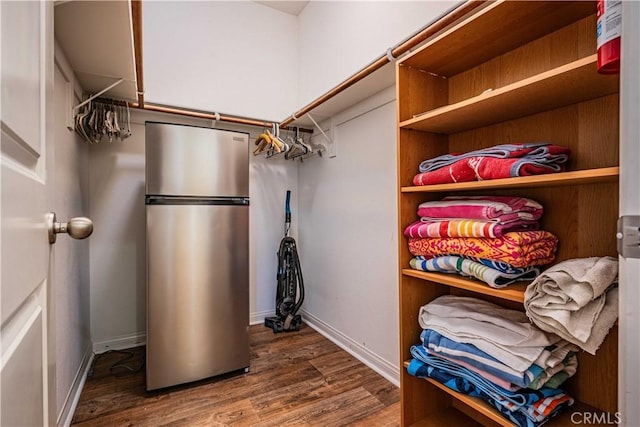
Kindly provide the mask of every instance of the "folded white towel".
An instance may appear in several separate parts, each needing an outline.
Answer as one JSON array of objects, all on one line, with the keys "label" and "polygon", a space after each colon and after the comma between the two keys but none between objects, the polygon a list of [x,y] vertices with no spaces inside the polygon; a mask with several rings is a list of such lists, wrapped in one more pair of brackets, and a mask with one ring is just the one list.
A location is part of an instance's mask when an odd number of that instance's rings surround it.
[{"label": "folded white towel", "polygon": [[486,301],[473,298],[444,295],[434,300],[420,309],[418,318],[420,325],[423,329],[432,329],[452,340],[473,345],[499,360],[506,365],[518,371],[524,371],[540,357],[546,347],[559,341],[559,337],[545,333],[530,323],[525,313],[513,310],[506,309]]},{"label": "folded white towel", "polygon": [[618,309],[617,288],[611,288],[618,282],[618,260],[612,257],[593,257],[568,260],[551,267],[544,272],[528,286],[525,292],[525,307],[527,315],[540,329],[554,333],[594,355],[618,317]]}]

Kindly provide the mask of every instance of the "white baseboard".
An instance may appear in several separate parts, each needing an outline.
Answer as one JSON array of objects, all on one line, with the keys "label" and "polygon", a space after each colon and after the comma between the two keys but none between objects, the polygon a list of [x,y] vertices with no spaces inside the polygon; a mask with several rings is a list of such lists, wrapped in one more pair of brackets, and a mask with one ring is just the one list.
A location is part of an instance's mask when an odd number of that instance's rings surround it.
[{"label": "white baseboard", "polygon": [[357,342],[340,332],[310,313],[303,309],[301,311],[303,322],[352,355],[389,381],[399,387],[400,383],[400,371],[398,366],[382,358]]},{"label": "white baseboard", "polygon": [[146,332],[139,332],[132,334],[112,338],[108,340],[97,342],[93,344],[93,350],[95,354],[100,354],[110,350],[121,350],[141,346],[146,344]]},{"label": "white baseboard", "polygon": [[275,311],[273,310],[267,310],[269,311],[264,311],[252,313],[250,315],[250,325],[252,325],[263,324],[266,317],[275,315]]},{"label": "white baseboard", "polygon": [[83,355],[82,360],[71,387],[68,393],[61,411],[58,416],[57,425],[59,427],[67,427],[71,425],[71,422],[81,395],[82,390],[86,381],[88,373],[94,360],[94,354],[92,350],[92,346],[88,344]]}]

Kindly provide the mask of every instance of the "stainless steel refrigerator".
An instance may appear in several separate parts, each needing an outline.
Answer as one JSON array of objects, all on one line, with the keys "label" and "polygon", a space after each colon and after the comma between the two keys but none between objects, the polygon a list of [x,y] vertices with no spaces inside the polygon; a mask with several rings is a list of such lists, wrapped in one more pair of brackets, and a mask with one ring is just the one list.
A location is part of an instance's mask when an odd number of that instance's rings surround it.
[{"label": "stainless steel refrigerator", "polygon": [[146,379],[147,391],[194,381],[249,367],[249,340],[248,335],[249,313],[249,149],[248,134],[214,129],[152,122],[146,122],[146,200],[147,320]]}]

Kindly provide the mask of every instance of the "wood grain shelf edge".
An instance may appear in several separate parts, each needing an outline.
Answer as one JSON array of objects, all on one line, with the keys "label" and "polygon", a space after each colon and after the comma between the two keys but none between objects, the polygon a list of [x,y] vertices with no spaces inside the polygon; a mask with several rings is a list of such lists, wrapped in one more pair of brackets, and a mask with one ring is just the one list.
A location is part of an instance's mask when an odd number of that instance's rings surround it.
[{"label": "wood grain shelf edge", "polygon": [[524,303],[524,292],[528,282],[524,282],[508,286],[501,289],[492,288],[488,284],[478,281],[451,274],[435,273],[426,272],[410,269],[403,269],[402,274],[420,279],[437,283],[482,294],[516,302]]},{"label": "wood grain shelf edge", "polygon": [[479,181],[419,186],[413,186],[401,187],[401,193],[421,192],[428,193],[439,192],[470,191],[492,189],[531,188],[545,186],[554,186],[577,185],[616,182],[619,177],[619,166],[612,167],[589,169],[551,174],[540,175]]}]

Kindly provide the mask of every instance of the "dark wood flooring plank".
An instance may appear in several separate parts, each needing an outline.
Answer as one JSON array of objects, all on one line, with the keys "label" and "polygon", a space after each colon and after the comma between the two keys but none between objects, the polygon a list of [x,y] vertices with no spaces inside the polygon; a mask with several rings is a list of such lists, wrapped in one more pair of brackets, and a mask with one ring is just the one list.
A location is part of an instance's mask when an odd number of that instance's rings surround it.
[{"label": "dark wood flooring plank", "polygon": [[345,351],[335,351],[328,354],[320,355],[309,362],[324,375],[326,376],[342,372],[351,369],[355,366],[362,365],[362,363]]},{"label": "dark wood flooring plank", "polygon": [[[117,353],[100,355],[95,362],[92,375],[86,382],[72,422],[73,426],[150,426],[271,426],[290,425],[327,426],[352,425],[399,426],[399,390],[382,377],[315,331],[305,325],[297,332],[276,334],[262,325],[250,326],[251,361],[249,373],[241,372],[165,389],[158,392],[146,392],[144,370],[123,376],[113,376],[109,368],[124,356]],[[134,366],[143,359],[144,348],[131,349],[137,357],[128,361]],[[113,372],[120,373],[127,372],[121,367]]]},{"label": "dark wood flooring plank", "polygon": [[350,426],[355,427],[395,427],[399,425],[400,402],[397,402],[380,410],[372,413],[366,417],[353,422]]},{"label": "dark wood flooring plank", "polygon": [[342,426],[351,424],[357,420],[365,417],[375,411],[385,408],[380,402],[369,394],[365,389],[360,387],[340,394],[334,395],[310,404],[302,406],[294,410],[288,411],[263,421],[258,424],[261,427],[268,427],[286,425],[331,426]]}]

